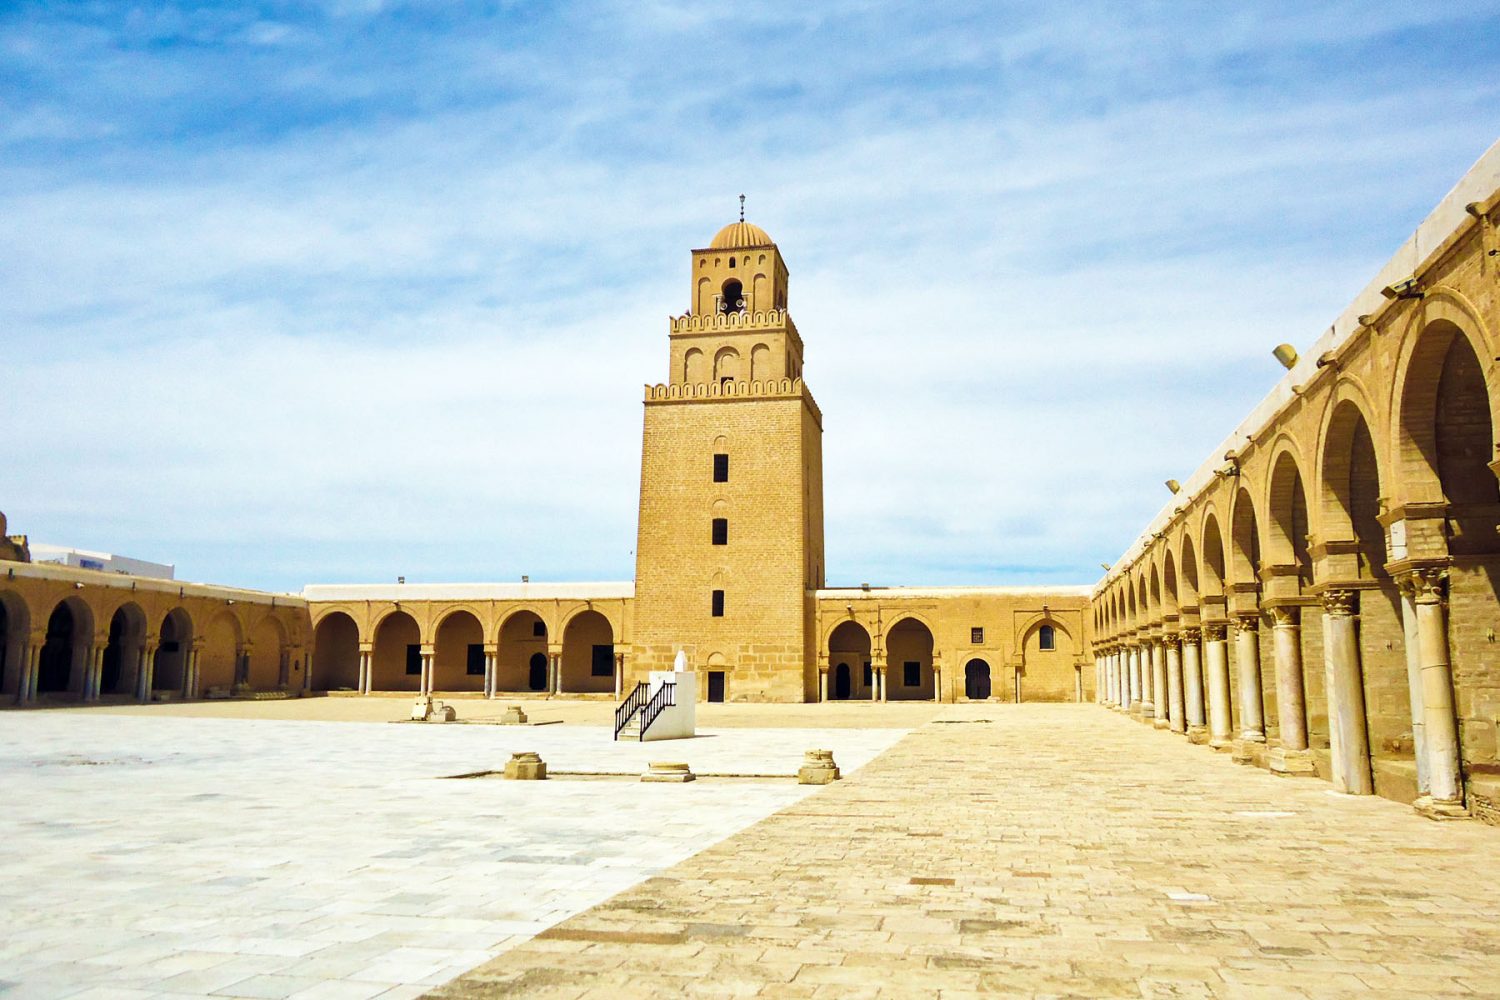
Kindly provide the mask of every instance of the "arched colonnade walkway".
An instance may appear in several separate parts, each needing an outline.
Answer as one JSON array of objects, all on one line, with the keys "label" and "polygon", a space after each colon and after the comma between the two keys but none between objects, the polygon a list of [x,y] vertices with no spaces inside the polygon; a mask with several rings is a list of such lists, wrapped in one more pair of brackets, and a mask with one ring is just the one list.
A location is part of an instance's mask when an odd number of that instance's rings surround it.
[{"label": "arched colonnade walkway", "polygon": [[25,705],[54,701],[157,700],[261,691],[298,691],[307,684],[305,640],[309,633],[306,605],[300,598],[38,564],[6,562],[0,582],[0,693],[11,703]]},{"label": "arched colonnade walkway", "polygon": [[[311,690],[320,691],[447,693],[510,694],[576,694],[617,697],[626,666],[629,632],[629,585],[583,585],[575,588],[582,596],[566,596],[558,585],[471,586],[482,595],[493,590],[500,596],[476,596],[466,600],[424,596],[421,588],[410,587],[411,597],[394,598],[389,587],[309,587],[314,639]],[[366,600],[349,600],[349,592],[369,592]],[[441,588],[446,594],[466,589],[462,585]]]},{"label": "arched colonnade walkway", "polygon": [[1500,409],[1500,303],[1495,295],[1497,197],[1435,212],[1419,245],[1438,248],[1417,265],[1410,284],[1393,290],[1384,273],[1208,462],[1099,583],[1092,604],[1098,701],[1282,774],[1321,774],[1340,791],[1409,800],[1428,816],[1495,815],[1500,767],[1494,707],[1500,700],[1500,486],[1496,431]]}]

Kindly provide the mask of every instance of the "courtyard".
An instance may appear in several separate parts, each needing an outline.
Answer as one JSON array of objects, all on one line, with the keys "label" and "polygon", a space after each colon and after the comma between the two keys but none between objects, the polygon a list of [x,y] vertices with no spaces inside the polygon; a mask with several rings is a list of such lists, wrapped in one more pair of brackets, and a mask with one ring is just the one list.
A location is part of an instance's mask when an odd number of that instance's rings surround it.
[{"label": "courtyard", "polygon": [[[494,997],[766,996],[1423,997],[1494,995],[1500,950],[1492,902],[1500,893],[1500,833],[1477,822],[1434,823],[1382,798],[1336,795],[1320,780],[1279,778],[1090,705],[834,706],[714,706],[699,740],[641,745],[612,745],[595,703],[528,702],[536,727],[389,724],[402,699],[311,699],[303,701],[55,710],[0,715],[0,769],[5,785],[0,996],[17,997]],[[566,776],[543,783],[451,778],[501,766],[511,750],[537,749],[555,770],[639,772],[650,758],[688,760],[699,773],[789,774],[809,747],[833,748],[846,780],[814,791],[785,779],[708,778],[685,786]],[[481,718],[494,704],[471,702],[461,716]]]}]

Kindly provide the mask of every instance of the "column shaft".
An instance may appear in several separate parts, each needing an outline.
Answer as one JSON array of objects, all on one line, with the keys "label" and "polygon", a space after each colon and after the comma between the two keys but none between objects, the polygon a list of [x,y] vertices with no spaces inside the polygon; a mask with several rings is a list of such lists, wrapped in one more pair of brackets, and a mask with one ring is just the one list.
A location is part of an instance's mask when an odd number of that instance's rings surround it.
[{"label": "column shaft", "polygon": [[1260,664],[1258,625],[1258,615],[1243,615],[1236,619],[1236,659],[1238,667],[1239,695],[1241,714],[1241,727],[1240,740],[1261,743],[1265,742],[1262,683]]},{"label": "column shaft", "polygon": [[1203,731],[1206,725],[1204,703],[1201,633],[1201,629],[1188,629],[1183,632],[1183,657],[1185,718],[1190,736]]},{"label": "column shaft", "polygon": [[1152,676],[1152,695],[1153,723],[1156,728],[1167,728],[1169,724],[1169,708],[1167,702],[1167,679],[1165,659],[1165,645],[1159,637],[1150,644]]},{"label": "column shaft", "polygon": [[1447,635],[1446,611],[1441,587],[1445,571],[1420,572],[1415,602],[1419,634],[1422,683],[1422,699],[1430,796],[1434,803],[1461,807],[1464,799],[1460,765],[1460,754]]},{"label": "column shaft", "polygon": [[1232,744],[1230,694],[1226,633],[1226,626],[1222,624],[1208,624],[1203,627],[1205,652],[1209,710],[1210,746],[1220,750]]},{"label": "column shaft", "polygon": [[1183,685],[1183,673],[1180,638],[1174,634],[1166,637],[1165,646],[1169,727],[1173,732],[1186,733],[1185,700]]},{"label": "column shaft", "polygon": [[1408,683],[1409,704],[1411,717],[1418,792],[1419,797],[1431,795],[1428,768],[1428,758],[1425,735],[1425,714],[1423,706],[1423,686],[1421,662],[1421,641],[1415,597],[1415,587],[1409,579],[1401,590],[1403,634]]},{"label": "column shaft", "polygon": [[1374,790],[1370,767],[1368,739],[1366,727],[1361,658],[1353,609],[1354,592],[1350,590],[1330,590],[1323,594],[1326,614],[1325,644],[1330,675],[1329,693],[1330,723],[1335,788],[1353,794],[1372,794]]}]

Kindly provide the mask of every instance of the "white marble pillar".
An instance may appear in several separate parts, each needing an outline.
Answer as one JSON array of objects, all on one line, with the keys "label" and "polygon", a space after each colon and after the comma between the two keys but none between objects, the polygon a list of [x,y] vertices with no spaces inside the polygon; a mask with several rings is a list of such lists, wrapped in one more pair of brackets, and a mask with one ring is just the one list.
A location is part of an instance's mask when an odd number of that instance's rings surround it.
[{"label": "white marble pillar", "polygon": [[1217,750],[1232,747],[1230,690],[1226,634],[1227,626],[1223,623],[1206,623],[1203,627],[1205,654],[1205,669],[1208,693],[1209,745]]},{"label": "white marble pillar", "polygon": [[1373,794],[1362,680],[1362,667],[1354,609],[1355,591],[1347,589],[1333,589],[1322,592],[1325,614],[1325,646],[1329,675],[1328,699],[1335,789],[1351,794]]},{"label": "white marble pillar", "polygon": [[561,664],[561,652],[556,652],[549,655],[549,665],[551,673],[551,681],[550,690],[553,695],[561,695],[562,691]]},{"label": "white marble pillar", "polygon": [[1152,676],[1152,720],[1155,728],[1167,728],[1169,724],[1169,707],[1167,703],[1167,680],[1165,660],[1165,645],[1159,636],[1151,642],[1149,647],[1150,651]]},{"label": "white marble pillar", "polygon": [[186,700],[196,700],[199,690],[198,679],[200,649],[195,645],[189,647],[184,657],[182,697]]},{"label": "white marble pillar", "polygon": [[359,653],[359,683],[358,688],[361,695],[369,695],[373,689],[373,680],[372,676],[373,666],[373,654],[371,650],[361,649]]},{"label": "white marble pillar", "polygon": [[139,655],[139,665],[137,673],[137,700],[142,703],[148,703],[152,700],[154,680],[154,659],[157,646],[148,639],[142,646]]},{"label": "white marble pillar", "polygon": [[829,671],[827,665],[819,666],[818,673],[819,682],[818,691],[818,703],[824,703],[828,701],[828,677]]},{"label": "white marble pillar", "polygon": [[1418,631],[1429,795],[1426,800],[1418,799],[1418,808],[1430,814],[1464,815],[1464,794],[1460,765],[1461,760],[1448,641],[1444,587],[1447,569],[1421,569],[1412,574]]},{"label": "white marble pillar", "polygon": [[1182,631],[1182,644],[1185,711],[1185,720],[1190,741],[1196,743],[1206,742],[1207,736],[1202,661],[1202,628],[1189,628]]},{"label": "white marble pillar", "polygon": [[1171,731],[1178,733],[1186,733],[1185,704],[1180,636],[1175,633],[1168,633],[1163,640],[1165,648],[1168,711],[1168,725]]},{"label": "white marble pillar", "polygon": [[1271,771],[1281,774],[1313,774],[1314,770],[1309,749],[1302,661],[1299,613],[1295,607],[1279,606],[1268,609],[1273,625],[1274,666],[1276,682],[1279,738],[1278,745],[1271,750],[1269,764]]},{"label": "white marble pillar", "polygon": [[1238,614],[1234,621],[1240,709],[1240,740],[1245,743],[1265,743],[1263,696],[1258,633],[1259,613]]},{"label": "white marble pillar", "polygon": [[435,661],[435,648],[425,645],[421,648],[421,676],[422,694],[426,697],[431,697],[435,690],[435,679],[434,675]]},{"label": "white marble pillar", "polygon": [[1401,601],[1404,645],[1417,781],[1418,799],[1431,796],[1425,733],[1425,714],[1423,704],[1423,688],[1421,664],[1421,639],[1415,598],[1416,584],[1410,575],[1401,581]]},{"label": "white marble pillar", "polygon": [[1131,645],[1127,651],[1129,666],[1129,683],[1130,687],[1129,710],[1133,715],[1140,712],[1142,692],[1141,658],[1139,645]]},{"label": "white marble pillar", "polygon": [[942,695],[941,672],[940,668],[934,665],[933,670],[933,702],[942,702]]}]

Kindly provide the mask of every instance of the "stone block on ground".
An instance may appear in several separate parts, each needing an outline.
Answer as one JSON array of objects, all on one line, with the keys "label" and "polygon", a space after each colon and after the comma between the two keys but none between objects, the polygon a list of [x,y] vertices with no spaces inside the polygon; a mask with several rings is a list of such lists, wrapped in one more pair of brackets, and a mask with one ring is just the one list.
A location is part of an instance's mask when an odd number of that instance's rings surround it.
[{"label": "stone block on ground", "polygon": [[527,751],[514,753],[511,758],[506,764],[504,770],[504,778],[511,780],[545,780],[547,776],[545,763],[536,752]]}]

